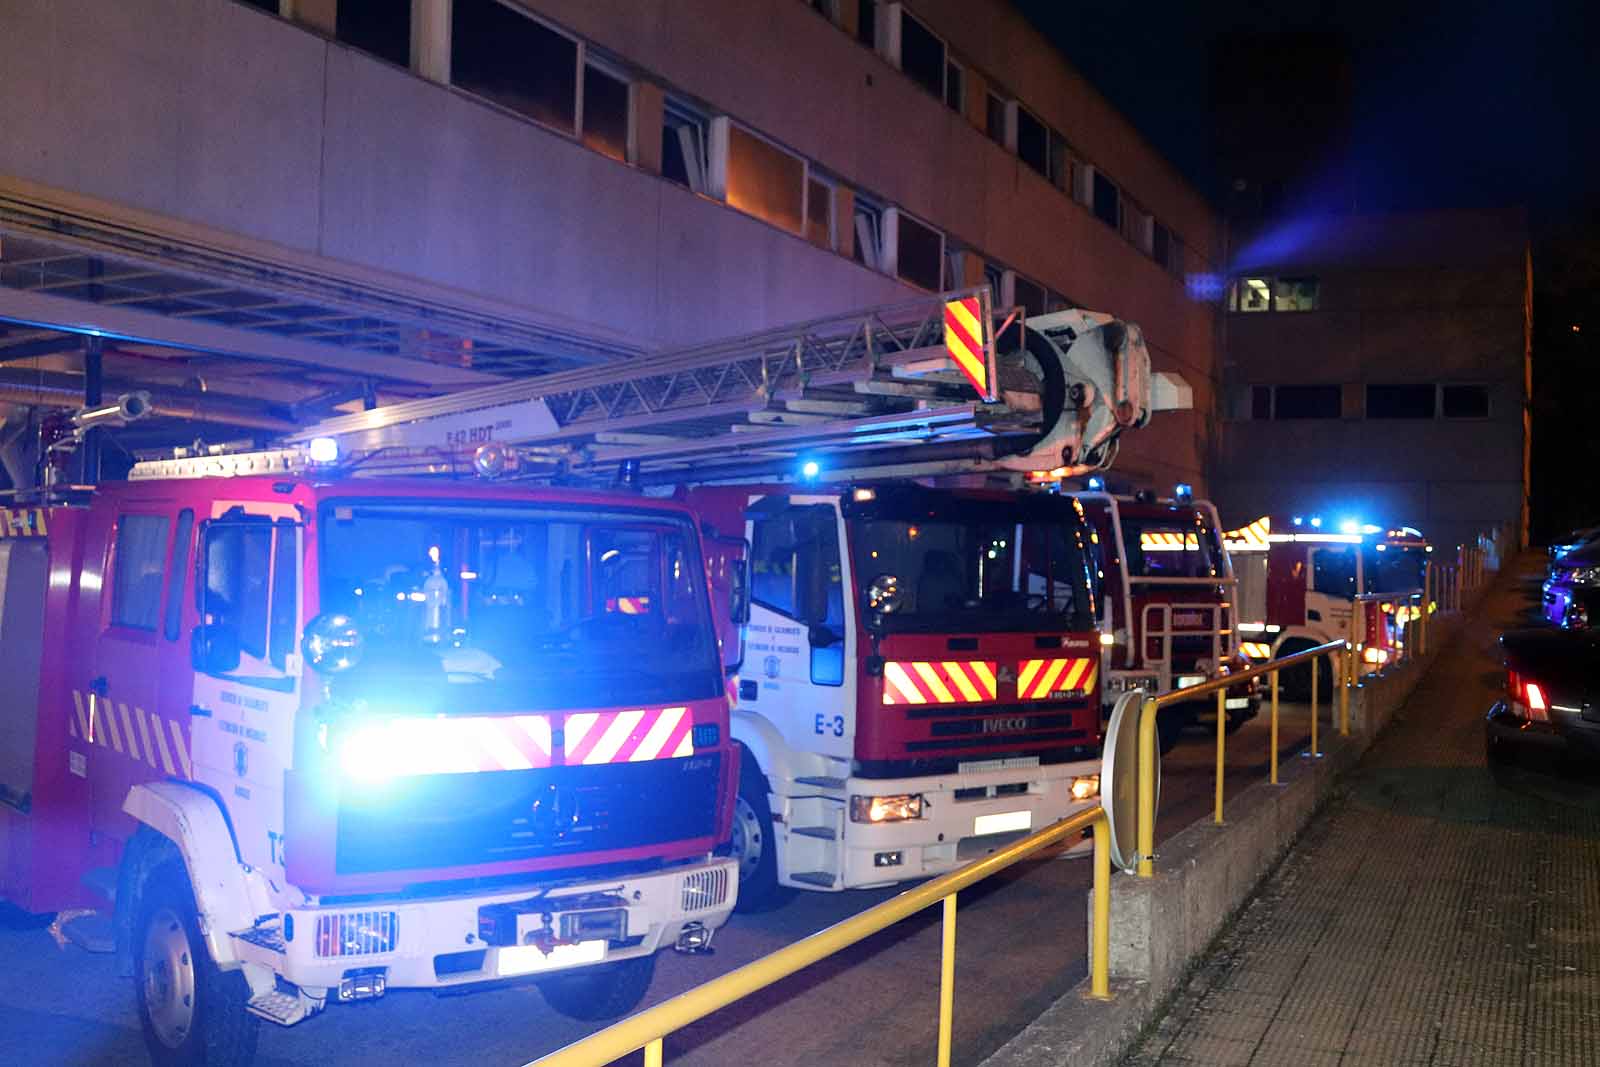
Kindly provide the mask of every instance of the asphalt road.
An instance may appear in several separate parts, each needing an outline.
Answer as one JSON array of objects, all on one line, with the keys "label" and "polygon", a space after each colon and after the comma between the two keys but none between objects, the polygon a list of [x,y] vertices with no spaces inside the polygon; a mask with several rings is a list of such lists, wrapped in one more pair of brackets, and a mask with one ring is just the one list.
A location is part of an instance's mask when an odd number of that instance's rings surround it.
[{"label": "asphalt road", "polygon": [[[668,1039],[668,1061],[682,1065],[924,1064],[933,1059],[940,933],[935,908]],[[958,926],[955,1061],[973,1064],[998,1047],[1086,974],[1086,901],[1091,865],[1082,858],[1050,858],[1014,868],[962,895]],[[395,992],[378,1001],[336,1008],[290,1030],[263,1024],[258,1063],[331,1067],[379,1062],[518,1065],[562,1046],[593,1029],[555,1014],[531,985],[446,997],[416,992]],[[111,958],[56,945],[44,929],[0,929],[0,1063],[106,1064],[146,1062],[129,980],[118,978]],[[647,1004],[657,1002],[799,939],[895,894],[895,889],[834,894],[803,893],[772,914],[736,917],[719,933],[713,958],[662,955]],[[1164,837],[1211,811],[1214,751],[1208,733],[1196,730],[1165,759],[1159,834]],[[1266,776],[1268,730],[1264,714],[1229,739],[1229,791]],[[1285,759],[1305,748],[1309,726],[1307,708],[1284,705],[1280,740]]]}]

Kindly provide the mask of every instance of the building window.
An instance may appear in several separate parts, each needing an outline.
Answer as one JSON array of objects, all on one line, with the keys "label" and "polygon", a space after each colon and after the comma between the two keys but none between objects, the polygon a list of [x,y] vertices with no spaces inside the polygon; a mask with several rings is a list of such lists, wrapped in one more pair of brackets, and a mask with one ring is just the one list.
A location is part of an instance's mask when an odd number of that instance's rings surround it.
[{"label": "building window", "polygon": [[1341,415],[1341,401],[1342,391],[1339,385],[1279,385],[1273,391],[1271,417],[1279,420],[1302,419],[1338,419]]},{"label": "building window", "polygon": [[[1184,274],[1184,245],[1181,239],[1175,234],[1170,234],[1170,252],[1164,264],[1175,277],[1182,278]],[[1209,300],[1215,298],[1215,289],[1205,298]]]},{"label": "building window", "polygon": [[945,78],[948,59],[944,42],[917,19],[902,8],[900,14],[899,54],[898,63],[902,72],[933,95],[945,99]]},{"label": "building window", "polygon": [[455,0],[452,13],[451,70],[453,84],[551,127],[570,133],[575,133],[578,72],[578,42],[494,0]]},{"label": "building window", "polygon": [[582,102],[582,140],[585,145],[616,160],[627,162],[630,121],[630,95],[628,81],[590,62],[585,65]]},{"label": "building window", "polygon": [[167,544],[168,520],[165,516],[143,515],[126,515],[119,518],[116,532],[111,625],[155,632],[158,626]]},{"label": "building window", "polygon": [[1431,384],[1369,384],[1366,388],[1366,417],[1373,419],[1433,419],[1436,413],[1436,387]]},{"label": "building window", "polygon": [[1016,110],[1016,152],[1019,159],[1046,179],[1050,178],[1049,155],[1049,130],[1035,115],[1019,105]]},{"label": "building window", "polygon": [[941,289],[948,291],[965,287],[965,268],[968,252],[947,237],[945,243],[943,276]]},{"label": "building window", "polygon": [[1449,419],[1484,419],[1490,417],[1490,403],[1488,387],[1481,385],[1443,385],[1441,389],[1441,404],[1443,417]]},{"label": "building window", "polygon": [[1235,281],[1230,298],[1230,310],[1241,312],[1265,312],[1271,309],[1271,287],[1269,278],[1245,277]]},{"label": "building window", "polygon": [[1011,306],[1005,283],[1006,273],[1002,267],[993,263],[985,262],[983,270],[983,283],[989,287],[993,305],[997,309]]},{"label": "building window", "polygon": [[[410,67],[411,0],[338,0],[336,17],[336,37],[341,42],[402,67]],[[271,9],[276,11],[277,5],[273,2]]]},{"label": "building window", "polygon": [[876,49],[877,35],[876,31],[877,15],[877,5],[876,0],[858,0],[857,13],[858,11],[857,37],[860,43],[871,49]]},{"label": "building window", "polygon": [[943,234],[897,209],[895,213],[896,247],[896,274],[900,279],[928,290],[937,291],[941,288],[943,269]]},{"label": "building window", "polygon": [[1094,215],[1108,225],[1118,229],[1120,223],[1120,194],[1115,184],[1096,169],[1093,175],[1092,198],[1092,210]]},{"label": "building window", "polygon": [[1159,263],[1166,267],[1170,267],[1171,249],[1170,230],[1158,221],[1153,221],[1151,228],[1151,238],[1150,255]]},{"label": "building window", "polygon": [[1071,153],[1064,138],[1052,129],[1049,134],[1049,179],[1057,188],[1070,195],[1073,182]]},{"label": "building window", "polygon": [[797,234],[803,233],[806,161],[784,150],[739,126],[729,123],[727,161],[726,200],[729,205],[781,228]]},{"label": "building window", "polygon": [[806,238],[815,244],[829,250],[838,248],[834,220],[835,190],[830,182],[813,173],[808,176],[806,206]]},{"label": "building window", "polygon": [[279,0],[242,0],[246,5],[274,15],[279,15]]},{"label": "building window", "polygon": [[1254,420],[1270,420],[1272,416],[1272,405],[1273,391],[1271,386],[1256,385],[1250,388],[1250,410],[1249,417]]},{"label": "building window", "polygon": [[678,100],[669,98],[665,101],[663,115],[662,176],[701,194],[709,194],[708,174],[709,120],[702,112]]},{"label": "building window", "polygon": [[1274,310],[1282,312],[1315,310],[1318,302],[1319,284],[1317,279],[1308,277],[1292,278],[1283,277],[1275,280],[1273,292]]},{"label": "building window", "polygon": [[883,208],[859,192],[855,195],[853,216],[854,240],[853,258],[868,268],[879,271],[884,270],[883,219]]},{"label": "building window", "polygon": [[836,24],[838,23],[838,5],[841,0],[809,0],[810,7],[830,22]]},{"label": "building window", "polygon": [[965,107],[965,69],[953,61],[947,61],[946,65],[944,98],[947,106],[959,113],[964,113]]},{"label": "building window", "polygon": [[1047,305],[1047,292],[1045,287],[1020,275],[1013,273],[1012,284],[1012,304],[1023,308],[1025,315],[1029,317],[1044,315]]},{"label": "building window", "polygon": [[1009,109],[1005,100],[993,92],[986,92],[986,121],[985,132],[990,139],[1004,148],[1007,144],[1007,116]]}]

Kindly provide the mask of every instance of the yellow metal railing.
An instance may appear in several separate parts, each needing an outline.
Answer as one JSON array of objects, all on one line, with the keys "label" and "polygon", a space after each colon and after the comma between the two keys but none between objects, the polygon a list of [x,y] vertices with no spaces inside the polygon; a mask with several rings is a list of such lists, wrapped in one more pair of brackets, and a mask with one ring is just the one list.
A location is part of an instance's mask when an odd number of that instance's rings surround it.
[{"label": "yellow metal railing", "polygon": [[1153,876],[1155,817],[1156,722],[1160,707],[1215,693],[1217,718],[1214,823],[1223,824],[1226,723],[1225,701],[1227,690],[1241,682],[1265,676],[1270,678],[1271,780],[1277,783],[1278,743],[1279,671],[1304,663],[1310,665],[1312,728],[1311,753],[1320,754],[1317,731],[1319,719],[1317,665],[1324,656],[1331,660],[1330,666],[1345,683],[1338,685],[1340,706],[1339,725],[1341,736],[1349,733],[1349,679],[1353,678],[1350,662],[1353,654],[1349,642],[1341,639],[1258,666],[1215,678],[1201,684],[1172,692],[1148,696],[1142,704],[1139,722],[1138,874],[1142,877]]},{"label": "yellow metal railing", "polygon": [[596,1067],[643,1049],[646,1067],[661,1067],[664,1037],[738,1000],[779,981],[937,903],[943,904],[943,929],[938,1016],[938,1065],[948,1067],[952,1042],[956,893],[1053,845],[1076,838],[1086,830],[1093,829],[1093,910],[1090,973],[1091,997],[1110,1000],[1109,975],[1111,858],[1106,815],[1098,803],[1027,837],[983,859],[932,880],[740,968],[712,980],[535,1061],[536,1067]]}]

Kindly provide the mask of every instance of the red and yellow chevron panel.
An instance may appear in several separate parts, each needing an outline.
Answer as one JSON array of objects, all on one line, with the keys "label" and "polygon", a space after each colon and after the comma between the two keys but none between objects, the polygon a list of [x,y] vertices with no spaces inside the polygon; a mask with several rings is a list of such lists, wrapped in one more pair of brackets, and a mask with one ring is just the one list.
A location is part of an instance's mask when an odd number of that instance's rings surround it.
[{"label": "red and yellow chevron panel", "polygon": [[1075,691],[1087,692],[1092,690],[1097,677],[1098,662],[1091,658],[1050,658],[1023,660],[1019,668],[1017,686],[1019,699],[1029,701],[1048,700],[1057,694]]},{"label": "red and yellow chevron panel", "polygon": [[677,706],[658,709],[611,712],[588,712],[567,715],[564,727],[564,757],[567,765],[620,763],[692,756],[695,752],[692,737],[693,717],[687,707]]},{"label": "red and yellow chevron panel", "polygon": [[1199,544],[1195,533],[1160,532],[1141,532],[1141,548],[1145,551],[1178,551],[1186,549],[1195,550]]},{"label": "red and yellow chevron panel", "polygon": [[969,704],[998,700],[997,663],[993,661],[889,661],[884,667],[883,705]]},{"label": "red and yellow chevron panel", "polygon": [[947,302],[944,306],[944,332],[946,348],[951,358],[984,400],[995,399],[990,384],[984,341],[981,301],[977,296]]}]

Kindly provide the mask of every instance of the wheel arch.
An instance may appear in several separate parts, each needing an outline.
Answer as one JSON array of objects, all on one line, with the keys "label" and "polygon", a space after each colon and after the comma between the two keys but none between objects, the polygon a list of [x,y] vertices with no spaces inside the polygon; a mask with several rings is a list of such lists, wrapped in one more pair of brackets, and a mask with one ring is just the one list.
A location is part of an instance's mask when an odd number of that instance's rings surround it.
[{"label": "wheel arch", "polygon": [[788,744],[774,725],[764,717],[736,709],[731,716],[730,727],[734,740],[749,752],[767,781],[769,791],[774,791],[780,782],[792,783],[799,773],[794,765]]}]

